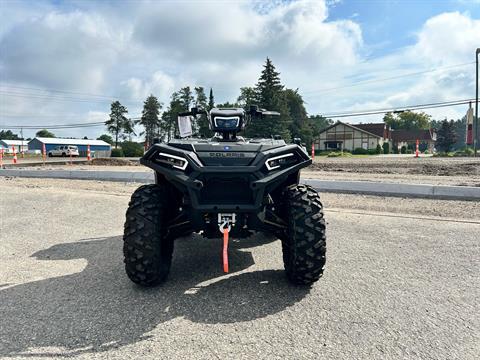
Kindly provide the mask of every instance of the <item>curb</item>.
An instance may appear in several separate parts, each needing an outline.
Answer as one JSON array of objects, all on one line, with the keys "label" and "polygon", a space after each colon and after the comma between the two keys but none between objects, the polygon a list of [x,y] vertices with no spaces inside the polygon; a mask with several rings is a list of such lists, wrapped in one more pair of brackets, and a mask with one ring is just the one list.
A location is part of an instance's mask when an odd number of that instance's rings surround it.
[{"label": "curb", "polygon": [[313,187],[317,190],[329,192],[381,195],[385,196],[416,197],[426,198],[447,199],[470,200],[480,201],[480,187],[458,186],[437,185],[417,184],[393,183],[354,181],[340,181],[308,179],[302,179],[302,182]]},{"label": "curb", "polygon": [[[365,194],[391,196],[415,197],[445,199],[473,200],[480,201],[480,187],[455,186],[413,184],[390,183],[355,181],[347,181],[307,179],[302,178],[301,182],[313,187],[317,190],[327,192]],[[69,170],[31,170],[9,169],[0,169],[0,176],[15,177],[38,178],[50,178],[84,180],[107,181],[147,183],[154,183],[154,172],[95,171]]]},{"label": "curb", "polygon": [[31,170],[9,169],[4,169],[0,171],[0,176],[36,178],[50,178],[63,179],[86,180],[109,181],[129,182],[150,183],[154,182],[154,172],[136,172],[114,171],[93,171],[71,170]]}]

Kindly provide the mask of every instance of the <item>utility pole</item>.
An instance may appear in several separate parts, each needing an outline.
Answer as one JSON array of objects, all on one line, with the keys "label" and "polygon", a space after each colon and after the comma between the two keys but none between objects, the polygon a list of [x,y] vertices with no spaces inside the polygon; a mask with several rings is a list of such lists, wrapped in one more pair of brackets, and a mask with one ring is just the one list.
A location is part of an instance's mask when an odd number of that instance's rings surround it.
[{"label": "utility pole", "polygon": [[21,129],[21,144],[20,149],[19,149],[21,153],[21,157],[24,158],[24,149],[23,144],[24,140],[23,133],[23,126]]},{"label": "utility pole", "polygon": [[477,157],[478,135],[478,122],[479,92],[479,60],[480,48],[477,48],[476,51],[476,98],[475,117],[474,122],[475,126],[474,137],[474,156]]}]

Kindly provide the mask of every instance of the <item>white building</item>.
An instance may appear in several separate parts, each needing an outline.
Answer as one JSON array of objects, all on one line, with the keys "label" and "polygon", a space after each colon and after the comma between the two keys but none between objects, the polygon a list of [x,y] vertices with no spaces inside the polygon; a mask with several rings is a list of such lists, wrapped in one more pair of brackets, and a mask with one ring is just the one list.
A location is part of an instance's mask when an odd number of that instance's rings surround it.
[{"label": "white building", "polygon": [[339,121],[323,130],[314,141],[315,151],[336,150],[343,150],[352,151],[358,148],[366,150],[376,149],[377,145],[382,146],[384,142],[389,140],[381,136],[352,125],[345,123]]},{"label": "white building", "polygon": [[22,140],[0,140],[0,147],[3,147],[4,153],[13,153],[13,151],[12,147],[15,147],[17,153],[26,152],[27,152],[28,148],[28,141]]}]

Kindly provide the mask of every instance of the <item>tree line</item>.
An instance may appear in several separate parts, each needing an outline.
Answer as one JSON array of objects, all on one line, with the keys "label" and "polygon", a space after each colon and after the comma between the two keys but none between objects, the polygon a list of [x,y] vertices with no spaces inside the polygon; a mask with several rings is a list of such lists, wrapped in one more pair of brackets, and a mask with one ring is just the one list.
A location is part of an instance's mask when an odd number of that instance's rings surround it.
[{"label": "tree line", "polygon": [[[104,123],[111,136],[105,133],[98,138],[118,147],[119,142],[131,142],[133,136],[141,135],[145,143],[152,144],[155,137],[166,141],[179,136],[177,117],[178,113],[187,111],[194,106],[208,110],[214,107],[241,107],[247,109],[251,105],[257,105],[261,108],[280,112],[280,116],[267,118],[251,123],[240,135],[248,137],[258,137],[269,138],[274,135],[279,135],[288,142],[296,138],[301,138],[308,148],[322,130],[334,122],[320,115],[309,115],[306,110],[304,101],[298,89],[289,89],[282,84],[279,73],[269,58],[267,58],[257,82],[254,86],[241,88],[235,102],[215,103],[213,89],[210,87],[208,97],[203,86],[185,86],[171,94],[169,103],[166,107],[151,93],[144,102],[141,117],[135,120],[128,117],[128,109],[118,101],[111,102],[109,119]],[[402,111],[391,113],[386,113],[383,120],[392,129],[404,129],[409,130],[434,128],[437,132],[437,147],[441,150],[461,149],[465,147],[466,116],[458,120],[432,120],[430,116],[424,112]],[[193,136],[208,138],[212,136],[206,116],[202,115],[192,121]],[[11,132],[1,130],[0,139],[21,139],[18,135]],[[53,137],[56,135],[44,129],[37,132],[36,137]],[[137,135],[135,131],[135,125],[141,125],[142,131]]]},{"label": "tree line", "polygon": [[416,130],[421,130],[432,129],[437,133],[436,148],[441,151],[448,152],[452,150],[463,150],[466,146],[466,116],[463,117],[457,120],[449,120],[445,118],[444,120],[435,120],[431,118],[431,116],[423,112],[401,111],[402,112],[391,113],[387,113],[383,119],[385,123],[389,125],[391,129]]},{"label": "tree line", "polygon": [[[133,131],[135,124],[141,125],[143,130],[139,135],[143,136],[146,143],[151,144],[154,138],[159,138],[166,141],[179,136],[177,120],[177,114],[186,111],[195,106],[209,111],[214,107],[241,107],[247,109],[251,105],[257,105],[268,110],[281,112],[279,117],[270,117],[251,123],[241,135],[248,137],[258,137],[269,138],[275,135],[279,135],[288,142],[298,137],[309,147],[314,137],[318,135],[321,130],[334,122],[319,115],[309,116],[306,110],[302,96],[297,89],[288,89],[281,83],[280,74],[268,57],[256,85],[252,87],[241,87],[240,93],[235,102],[231,103],[216,104],[212,87],[207,97],[204,87],[200,86],[192,88],[188,86],[182,88],[171,95],[169,104],[165,107],[152,93],[144,102],[142,114],[139,120],[133,121],[127,117],[128,111],[119,101],[112,102],[110,116],[106,123],[107,129],[115,139],[114,143],[118,145],[119,140],[132,135],[137,135]],[[202,115],[192,120],[192,131],[195,136],[206,138],[213,136],[206,116]]]}]

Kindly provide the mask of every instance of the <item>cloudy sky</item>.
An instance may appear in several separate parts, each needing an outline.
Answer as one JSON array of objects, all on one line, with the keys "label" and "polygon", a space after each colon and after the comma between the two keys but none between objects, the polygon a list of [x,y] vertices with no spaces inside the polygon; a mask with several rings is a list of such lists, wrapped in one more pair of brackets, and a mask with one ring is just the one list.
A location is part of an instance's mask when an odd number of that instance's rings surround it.
[{"label": "cloudy sky", "polygon": [[[232,101],[237,97],[239,87],[255,85],[267,55],[272,59],[287,87],[298,88],[305,100],[309,114],[319,114],[401,106],[471,98],[475,96],[475,48],[480,46],[480,4],[479,0],[383,1],[322,1],[123,1],[19,1],[0,0],[0,126],[79,123],[106,120],[112,99],[118,99],[127,106],[131,117],[140,115],[143,99],[152,92],[166,105],[171,92],[185,85],[212,87],[217,102]],[[58,136],[84,136],[95,137],[104,132],[102,127],[54,131]],[[465,106],[431,110],[434,118],[459,118],[467,111]],[[381,121],[382,115],[348,119],[351,123]],[[33,131],[25,131],[24,136],[33,136]]]}]

